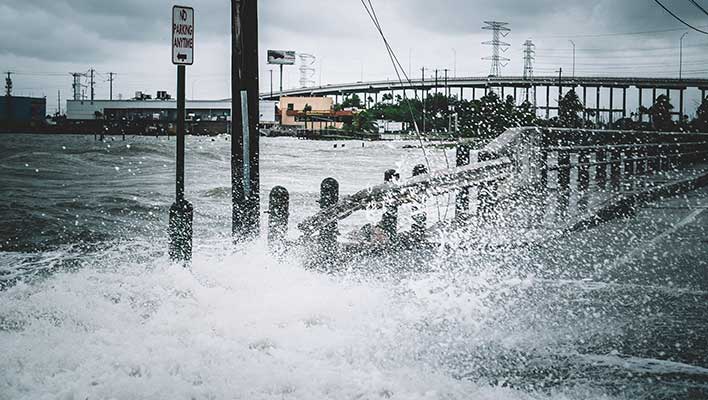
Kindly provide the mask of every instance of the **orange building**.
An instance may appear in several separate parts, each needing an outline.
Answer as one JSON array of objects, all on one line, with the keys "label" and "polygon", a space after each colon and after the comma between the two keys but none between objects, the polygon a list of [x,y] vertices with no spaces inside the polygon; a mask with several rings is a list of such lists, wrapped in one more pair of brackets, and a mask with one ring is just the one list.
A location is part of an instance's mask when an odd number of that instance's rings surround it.
[{"label": "orange building", "polygon": [[[317,130],[330,129],[338,129],[343,127],[345,121],[351,121],[354,114],[353,111],[348,110],[334,111],[334,100],[329,97],[280,97],[279,109],[281,116],[281,126],[299,129]],[[305,111],[306,106],[309,106],[309,110]]]}]

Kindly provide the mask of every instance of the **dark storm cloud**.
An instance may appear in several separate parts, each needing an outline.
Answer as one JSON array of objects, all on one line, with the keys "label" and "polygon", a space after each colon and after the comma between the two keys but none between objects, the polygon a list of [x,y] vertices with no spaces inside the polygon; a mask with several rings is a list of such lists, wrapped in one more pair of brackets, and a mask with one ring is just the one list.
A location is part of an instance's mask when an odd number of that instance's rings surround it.
[{"label": "dark storm cloud", "polygon": [[[0,47],[0,53],[10,54],[53,61],[84,61],[107,56],[113,51],[111,47],[120,42],[151,43],[162,41],[169,41],[170,34],[169,21],[172,2],[163,1],[126,0],[122,1],[70,0],[45,1],[32,0],[7,0],[0,7],[0,35],[14,39]],[[226,15],[229,7],[226,2],[210,1],[204,3],[203,19],[197,20],[200,25],[200,34],[205,35],[227,31],[229,25],[228,20],[219,23],[216,17]]]},{"label": "dark storm cloud", "polygon": [[[538,35],[548,34],[571,35],[579,33],[590,33],[602,31],[623,32],[642,30],[662,29],[683,26],[662,9],[652,0],[602,0],[598,1],[572,0],[561,1],[551,0],[520,1],[516,0],[452,0],[433,2],[426,0],[400,1],[402,11],[411,22],[434,32],[461,33],[479,33],[482,20],[496,20],[510,22],[514,30]],[[708,25],[708,17],[688,2],[684,0],[663,0],[664,4],[685,19],[698,25]]]},{"label": "dark storm cloud", "polygon": [[[0,46],[0,53],[53,61],[88,61],[101,57],[106,57],[115,51],[114,47],[122,42],[151,44],[169,41],[170,33],[169,23],[173,1],[135,0],[109,1],[85,0],[5,0],[0,6],[0,36],[14,39]],[[339,2],[299,1],[295,8],[292,1],[280,0],[259,2],[261,40],[282,38],[289,32],[320,35],[327,31],[327,37],[351,34],[352,30],[335,15],[342,15],[342,8],[361,13],[360,4],[356,2]],[[200,0],[181,4],[195,6],[197,34],[203,38],[230,34],[230,2],[222,0]]]}]

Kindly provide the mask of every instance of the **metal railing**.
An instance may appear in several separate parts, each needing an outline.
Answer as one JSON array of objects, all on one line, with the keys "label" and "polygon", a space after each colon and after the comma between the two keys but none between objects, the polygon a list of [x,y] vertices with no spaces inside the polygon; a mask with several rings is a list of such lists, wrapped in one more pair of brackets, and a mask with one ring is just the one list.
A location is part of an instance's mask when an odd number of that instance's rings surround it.
[{"label": "metal railing", "polygon": [[[578,192],[588,192],[591,182],[591,168],[595,169],[594,177],[598,188],[604,190],[609,182],[611,190],[619,191],[623,185],[638,175],[652,174],[677,168],[690,163],[708,160],[708,134],[576,130],[532,127],[509,129],[477,153],[477,159],[473,163],[470,142],[459,141],[456,151],[456,167],[448,170],[428,173],[423,165],[417,165],[410,180],[400,183],[391,180],[340,198],[338,182],[332,178],[324,179],[320,189],[320,211],[300,223],[298,227],[302,233],[301,243],[312,248],[318,263],[330,263],[337,259],[340,246],[337,239],[339,222],[358,211],[369,209],[383,209],[384,213],[380,223],[375,227],[388,243],[420,244],[425,242],[427,229],[424,205],[428,199],[455,192],[456,196],[453,223],[464,224],[474,217],[488,221],[500,201],[530,189],[537,193],[557,190],[560,207],[567,207],[571,189],[571,172],[575,170]],[[275,187],[271,193],[269,242],[274,249],[285,249],[288,217],[288,191],[282,187]],[[398,219],[399,209],[403,206],[411,206],[413,224],[409,232],[399,232]],[[557,186],[549,186],[549,173],[557,174]],[[475,216],[469,214],[473,197],[477,202]]]}]

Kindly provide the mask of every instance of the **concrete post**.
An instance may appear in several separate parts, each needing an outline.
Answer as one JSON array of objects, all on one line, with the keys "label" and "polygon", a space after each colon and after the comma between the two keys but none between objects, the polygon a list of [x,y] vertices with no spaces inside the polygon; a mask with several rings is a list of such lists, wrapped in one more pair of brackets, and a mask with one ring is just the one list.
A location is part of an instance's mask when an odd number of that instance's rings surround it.
[{"label": "concrete post", "polygon": [[595,177],[596,183],[599,188],[604,189],[606,186],[607,168],[607,164],[603,164],[606,160],[606,152],[604,148],[598,148],[595,159],[596,163],[597,163],[596,168],[596,173]]},{"label": "concrete post", "polygon": [[614,121],[614,108],[613,97],[614,87],[610,87],[609,106],[609,125],[612,130],[612,126]]},{"label": "concrete post", "polygon": [[638,146],[634,156],[639,159],[635,161],[635,174],[638,175],[644,174],[646,170],[646,162],[645,158],[647,157],[647,146]]},{"label": "concrete post", "polygon": [[600,120],[600,101],[601,87],[599,86],[597,87],[596,88],[596,113],[595,117],[596,121],[596,124],[599,124]]},{"label": "concrete post", "polygon": [[286,188],[279,186],[275,186],[271,191],[269,197],[268,242],[271,251],[277,254],[284,252],[286,245],[286,238],[288,229],[289,209],[289,193]]},{"label": "concrete post", "polygon": [[546,86],[546,119],[550,119],[550,86]]},{"label": "concrete post", "polygon": [[565,214],[568,210],[570,195],[570,186],[571,164],[570,153],[567,151],[559,151],[557,164],[558,170],[558,210],[561,214]]},{"label": "concrete post", "polygon": [[[319,249],[323,261],[328,262],[333,261],[337,251],[337,245],[338,225],[337,221],[335,221],[321,228],[319,236]],[[339,182],[335,179],[330,177],[325,179],[321,182],[319,207],[323,210],[335,205],[339,199]]]},{"label": "concrete post", "polygon": [[547,163],[548,157],[548,151],[545,149],[541,149],[539,161],[539,168],[540,176],[539,183],[540,189],[544,191],[547,189],[548,181],[548,167]]},{"label": "concrete post", "polygon": [[[462,223],[466,219],[469,208],[469,187],[464,187],[459,189],[456,198],[455,218],[457,223]],[[458,143],[456,150],[456,166],[459,167],[469,165],[470,161],[470,147],[465,144]]]},{"label": "concrete post", "polygon": [[639,107],[638,111],[639,115],[639,122],[642,123],[643,121],[643,113],[642,109],[643,103],[642,95],[643,91],[641,87],[637,87],[638,91],[638,99]]},{"label": "concrete post", "polygon": [[630,186],[630,190],[632,185],[634,172],[635,172],[634,166],[634,158],[636,154],[636,150],[631,147],[625,148],[624,155],[625,158],[624,163],[624,171],[625,183]]},{"label": "concrete post", "polygon": [[[425,234],[427,217],[425,210],[420,210],[418,207],[414,206],[412,208],[412,217],[413,223],[411,228],[411,232],[415,239],[419,240],[423,240],[425,238]],[[428,174],[427,169],[424,164],[419,164],[414,167],[412,174],[413,177],[425,174]]]},{"label": "concrete post", "polygon": [[621,150],[614,148],[611,150],[611,154],[612,160],[610,166],[610,172],[611,186],[613,191],[619,192],[621,187]]},{"label": "concrete post", "polygon": [[[385,206],[385,210],[381,222],[382,229],[385,231],[391,240],[395,240],[397,233],[397,229],[398,207],[395,203],[394,199],[387,199],[387,203]],[[385,171],[384,176],[384,182],[393,182],[399,178],[399,175],[394,168]]]},{"label": "concrete post", "polygon": [[586,124],[587,116],[587,88],[586,86],[582,86],[583,90],[583,126],[587,125]]},{"label": "concrete post", "polygon": [[624,87],[622,89],[622,97],[623,95],[622,102],[622,108],[623,118],[626,118],[627,115],[626,110],[626,102],[627,98],[626,97],[627,93],[627,89],[628,88]]},{"label": "concrete post", "polygon": [[684,110],[684,89],[680,89],[679,92],[679,121],[681,121],[683,120]]},{"label": "concrete post", "polygon": [[590,175],[589,170],[590,156],[588,150],[583,150],[578,153],[578,191],[586,191],[589,189]]}]

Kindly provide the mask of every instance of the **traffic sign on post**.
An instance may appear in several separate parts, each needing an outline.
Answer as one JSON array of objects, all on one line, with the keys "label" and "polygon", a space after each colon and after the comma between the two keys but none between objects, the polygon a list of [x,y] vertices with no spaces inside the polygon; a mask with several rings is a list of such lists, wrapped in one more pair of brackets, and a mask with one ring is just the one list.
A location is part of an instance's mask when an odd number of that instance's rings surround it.
[{"label": "traffic sign on post", "polygon": [[173,6],[172,21],[172,62],[177,65],[177,86],[176,157],[175,202],[170,209],[169,218],[169,253],[172,260],[188,262],[191,258],[192,253],[193,213],[193,206],[185,199],[184,178],[185,128],[185,93],[186,65],[193,65],[194,29],[194,11],[191,7]]},{"label": "traffic sign on post", "polygon": [[172,63],[178,65],[193,65],[194,41],[194,9],[190,7],[180,6],[173,6],[172,25]]}]

